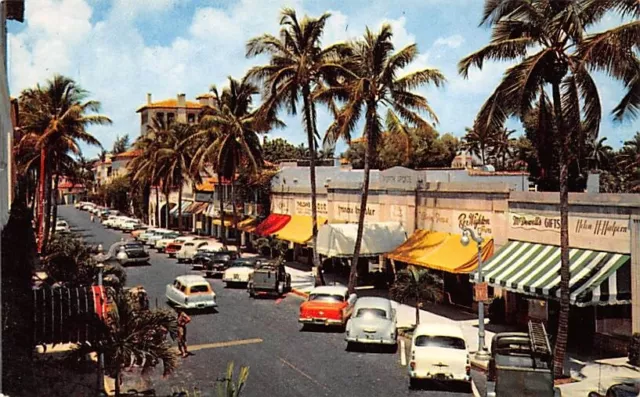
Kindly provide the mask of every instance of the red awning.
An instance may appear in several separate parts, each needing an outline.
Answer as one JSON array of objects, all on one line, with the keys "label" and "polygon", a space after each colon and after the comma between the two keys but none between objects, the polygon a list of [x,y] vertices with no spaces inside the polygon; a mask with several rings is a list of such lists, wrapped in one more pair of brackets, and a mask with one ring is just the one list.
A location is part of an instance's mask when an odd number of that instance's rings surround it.
[{"label": "red awning", "polygon": [[291,217],[290,215],[280,214],[270,214],[264,221],[257,226],[254,232],[256,234],[265,237],[275,233],[279,231],[290,221]]}]

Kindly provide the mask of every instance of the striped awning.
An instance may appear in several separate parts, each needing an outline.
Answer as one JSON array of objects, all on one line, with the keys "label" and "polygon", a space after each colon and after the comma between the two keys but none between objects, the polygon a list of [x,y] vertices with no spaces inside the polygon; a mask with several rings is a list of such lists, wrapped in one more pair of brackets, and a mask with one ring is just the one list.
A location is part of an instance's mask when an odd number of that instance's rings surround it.
[{"label": "striped awning", "polygon": [[[490,285],[503,288],[513,292],[547,298],[558,299],[560,295],[560,247],[556,246],[516,241],[511,241],[483,265],[483,280]],[[631,280],[630,256],[625,254],[570,248],[570,303],[579,307],[599,305],[626,304],[631,303]],[[477,272],[473,272],[472,282],[478,282]]]}]

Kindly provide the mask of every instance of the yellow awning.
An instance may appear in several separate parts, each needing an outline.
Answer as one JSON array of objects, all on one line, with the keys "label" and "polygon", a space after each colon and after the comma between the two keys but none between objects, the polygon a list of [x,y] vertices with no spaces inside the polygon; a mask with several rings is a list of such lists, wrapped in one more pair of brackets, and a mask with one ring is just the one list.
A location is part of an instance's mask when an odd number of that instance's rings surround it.
[{"label": "yellow awning", "polygon": [[[386,256],[392,259],[415,265],[457,274],[473,272],[477,267],[478,263],[476,242],[472,242],[464,247],[460,241],[461,235],[457,234],[437,232],[430,232],[423,230],[417,230],[406,242]],[[487,260],[494,252],[494,243],[492,237],[487,236],[481,246],[483,260]]]},{"label": "yellow awning", "polygon": [[253,227],[254,229],[257,224],[257,218],[250,217],[239,222],[237,226],[238,230],[244,231],[248,231]]},{"label": "yellow awning", "polygon": [[[225,217],[224,220],[224,226],[227,227],[231,227],[233,224],[233,218],[231,217]],[[219,226],[222,224],[222,220],[219,218],[215,218],[212,223],[215,225]]]},{"label": "yellow awning", "polygon": [[[279,231],[274,236],[280,240],[284,240],[299,244],[304,244],[312,238],[312,216],[292,215],[290,221]],[[327,218],[317,217],[318,228],[327,222]]]}]

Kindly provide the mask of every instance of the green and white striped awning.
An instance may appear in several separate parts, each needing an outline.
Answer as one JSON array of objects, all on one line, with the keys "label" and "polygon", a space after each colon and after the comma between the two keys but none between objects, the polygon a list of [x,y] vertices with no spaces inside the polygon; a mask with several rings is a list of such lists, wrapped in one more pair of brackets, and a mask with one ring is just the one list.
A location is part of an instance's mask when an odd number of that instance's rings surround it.
[{"label": "green and white striped awning", "polygon": [[[560,295],[559,287],[560,279],[560,247],[556,246],[516,241],[511,241],[483,265],[483,280],[490,285],[503,288],[513,292],[541,297],[558,299]],[[625,304],[631,303],[630,256],[625,254],[570,248],[570,267],[571,271],[570,288],[570,296],[571,304],[578,306]],[[474,271],[471,282],[478,282],[478,274]]]}]

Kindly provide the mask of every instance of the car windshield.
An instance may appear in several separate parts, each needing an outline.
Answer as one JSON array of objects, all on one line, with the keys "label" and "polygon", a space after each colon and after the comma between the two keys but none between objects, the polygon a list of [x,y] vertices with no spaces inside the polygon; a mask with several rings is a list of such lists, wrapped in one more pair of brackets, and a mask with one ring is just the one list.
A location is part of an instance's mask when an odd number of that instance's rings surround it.
[{"label": "car windshield", "polygon": [[415,345],[419,347],[432,347],[445,348],[465,350],[465,341],[461,338],[450,336],[421,335],[416,338]]},{"label": "car windshield", "polygon": [[125,246],[126,249],[143,249],[144,247],[145,246],[141,243],[137,242],[129,242],[131,243],[127,243]]},{"label": "car windshield", "polygon": [[190,293],[197,293],[208,292],[209,290],[209,285],[203,285],[205,284],[201,285],[192,285],[190,288]]},{"label": "car windshield", "polygon": [[235,261],[233,264],[234,267],[253,267],[254,265],[254,263],[250,261]]},{"label": "car windshield", "polygon": [[230,260],[230,255],[228,254],[214,254],[213,257],[216,260],[226,261]]},{"label": "car windshield", "polygon": [[193,246],[195,245],[192,243],[185,243],[187,244],[183,244],[188,247]]},{"label": "car windshield", "polygon": [[344,296],[332,294],[320,293],[312,293],[309,297],[309,301],[333,302],[343,302],[344,300]]},{"label": "car windshield", "polygon": [[386,318],[386,312],[384,309],[374,308],[362,308],[357,311],[356,317],[361,318]]}]

